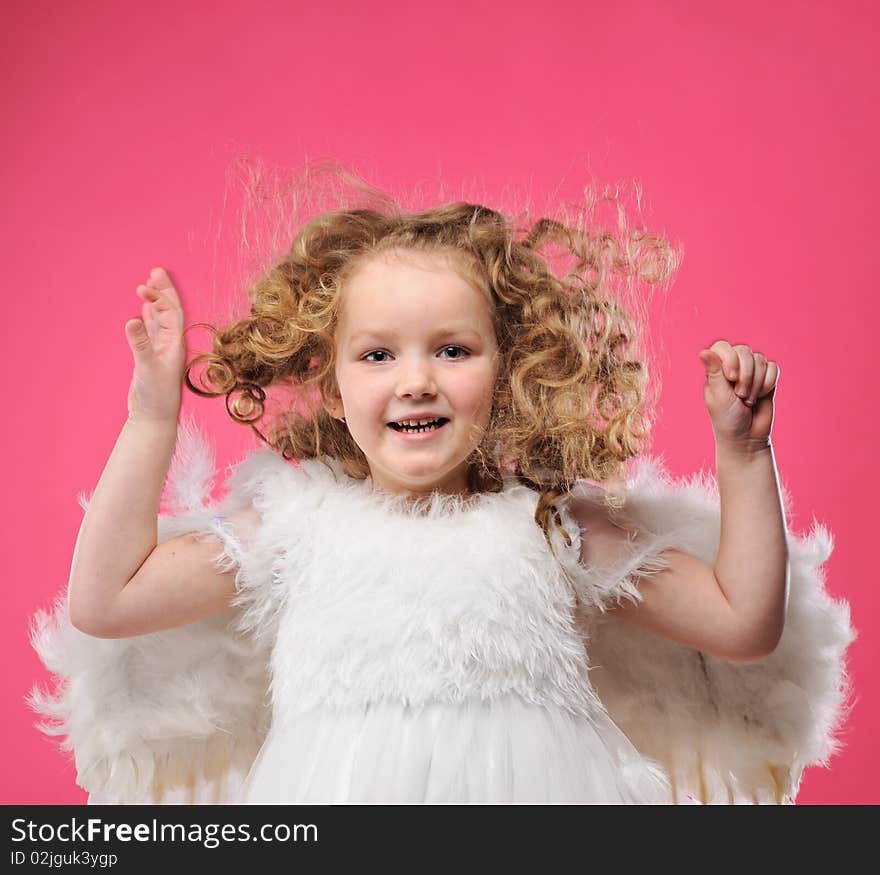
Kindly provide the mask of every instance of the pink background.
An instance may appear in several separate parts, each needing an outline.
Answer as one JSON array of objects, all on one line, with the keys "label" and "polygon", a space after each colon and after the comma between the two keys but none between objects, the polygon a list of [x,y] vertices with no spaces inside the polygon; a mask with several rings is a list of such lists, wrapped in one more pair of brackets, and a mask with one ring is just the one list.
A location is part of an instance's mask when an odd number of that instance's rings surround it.
[{"label": "pink background", "polygon": [[[589,179],[642,181],[653,227],[682,242],[687,253],[675,285],[653,310],[663,341],[663,394],[655,445],[676,475],[714,464],[712,434],[702,398],[703,369],[696,352],[720,338],[747,343],[782,365],[773,436],[780,472],[795,501],[794,531],[808,530],[814,517],[832,529],[837,547],[827,567],[830,593],[849,600],[860,637],[850,652],[859,700],[832,768],[807,771],[799,802],[878,802],[877,601],[867,547],[877,538],[867,503],[877,484],[876,330],[878,323],[875,213],[878,196],[877,6],[868,2],[741,2],[719,9],[700,2],[641,3],[555,2],[518,6],[501,0],[415,4],[304,3],[152,2],[148,4],[30,2],[7,4],[1,82],[7,120],[3,164],[6,390],[6,557],[3,802],[83,802],[73,768],[34,728],[22,696],[44,673],[26,638],[28,617],[64,587],[81,514],[75,495],[93,489],[126,415],[131,359],[122,328],[140,310],[133,288],[158,263],[177,277],[189,322],[209,317],[220,300],[228,248],[237,245],[226,174],[239,154],[294,168],[307,158],[333,157],[389,190],[444,181],[448,189],[475,188],[491,206],[514,190],[574,199]],[[223,404],[185,394],[184,408],[215,434],[223,464],[253,445],[248,433],[226,420]]]}]

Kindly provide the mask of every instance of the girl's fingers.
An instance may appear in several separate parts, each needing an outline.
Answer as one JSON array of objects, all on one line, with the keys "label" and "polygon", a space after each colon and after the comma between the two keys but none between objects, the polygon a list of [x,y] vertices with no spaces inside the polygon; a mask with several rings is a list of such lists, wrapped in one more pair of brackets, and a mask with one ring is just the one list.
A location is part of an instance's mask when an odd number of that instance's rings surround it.
[{"label": "girl's fingers", "polygon": [[751,349],[745,345],[741,344],[734,347],[739,362],[737,384],[735,388],[735,392],[740,398],[745,399],[749,397],[755,373],[754,358]]},{"label": "girl's fingers", "polygon": [[750,406],[755,406],[758,398],[766,396],[774,390],[779,378],[779,367],[777,363],[769,360],[761,353],[756,353],[746,344],[731,345],[727,341],[718,340],[709,347],[722,361],[722,372],[728,381],[736,384],[734,388],[735,394]]},{"label": "girl's fingers", "polygon": [[147,285],[156,289],[160,289],[173,286],[172,285],[170,278],[165,270],[159,266],[151,270],[148,276]]},{"label": "girl's fingers", "polygon": [[136,291],[143,301],[143,321],[151,340],[155,340],[160,331],[183,331],[183,313],[178,294],[166,271],[161,268],[154,268],[150,273],[146,283],[137,286]]},{"label": "girl's fingers", "polygon": [[754,369],[754,374],[750,391],[748,396],[744,401],[749,406],[754,406],[757,400],[759,393],[763,386],[768,364],[765,356],[759,353],[754,353],[753,357]]},{"label": "girl's fingers", "polygon": [[726,379],[732,382],[736,379],[738,367],[738,357],[735,351],[727,341],[722,340],[714,342],[709,349],[716,353],[722,361],[722,371]]},{"label": "girl's fingers", "polygon": [[766,371],[761,389],[759,393],[759,397],[763,397],[771,393],[775,388],[778,382],[780,370],[778,364],[772,361],[767,361],[767,371]]},{"label": "girl's fingers", "polygon": [[131,346],[134,355],[136,359],[146,359],[152,349],[152,345],[148,335],[146,329],[141,320],[136,319],[132,319],[125,323],[125,332]]},{"label": "girl's fingers", "polygon": [[138,294],[155,301],[164,309],[172,309],[181,307],[180,299],[176,289],[167,273],[161,268],[154,268],[150,273],[146,282],[137,287]]},{"label": "girl's fingers", "polygon": [[156,328],[156,324],[151,301],[144,301],[142,308],[142,319],[143,323],[151,342],[155,342]]},{"label": "girl's fingers", "polygon": [[170,300],[175,306],[180,306],[179,296],[176,289],[167,272],[162,268],[153,268],[150,272],[146,285],[150,288],[155,289],[161,296]]}]

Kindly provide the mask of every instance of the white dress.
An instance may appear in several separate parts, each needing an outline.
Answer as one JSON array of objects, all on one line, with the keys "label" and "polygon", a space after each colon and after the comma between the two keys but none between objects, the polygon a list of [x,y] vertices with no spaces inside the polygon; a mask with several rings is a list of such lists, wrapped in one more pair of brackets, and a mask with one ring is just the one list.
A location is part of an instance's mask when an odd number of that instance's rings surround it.
[{"label": "white dress", "polygon": [[[95,802],[578,802],[591,803],[792,802],[806,766],[826,764],[842,745],[837,736],[851,706],[845,653],[855,637],[846,601],[832,599],[824,587],[824,564],[833,549],[830,533],[818,524],[807,537],[788,533],[790,587],[784,634],[774,653],[753,663],[731,663],[652,635],[606,609],[620,599],[639,600],[638,579],[664,567],[662,552],[673,547],[712,564],[719,542],[719,497],[712,477],[674,482],[655,460],[645,459],[627,486],[624,524],[640,532],[607,567],[584,568],[579,561],[581,534],[563,498],[557,505],[571,544],[553,530],[555,558],[534,518],[537,494],[510,478],[502,492],[463,499],[437,495],[425,506],[381,493],[314,459],[294,467],[267,448],[253,451],[233,469],[220,503],[210,499],[215,467],[211,448],[194,426],[183,423],[157,523],[160,542],[189,531],[212,541],[218,567],[236,570],[237,611],[188,626],[125,639],[97,639],[79,632],[69,622],[66,590],[32,622],[31,642],[54,678],[54,688],[33,687],[27,702],[44,720],[38,726],[74,755],[77,780]],[[579,482],[575,490],[581,500],[594,500],[594,487]]]},{"label": "white dress", "polygon": [[[233,521],[218,519],[227,557],[237,565],[242,630],[271,640],[271,728],[245,782],[244,801],[264,803],[316,802],[655,803],[669,798],[669,779],[661,766],[640,754],[610,718],[590,685],[586,642],[577,622],[575,592],[533,518],[538,494],[509,477],[502,492],[465,498],[436,495],[420,507],[373,490],[371,481],[351,481],[338,465],[306,460],[297,469],[269,452],[234,484],[260,513],[260,525],[236,532]],[[572,547],[557,536],[554,542],[576,574],[579,529],[567,515]]]}]

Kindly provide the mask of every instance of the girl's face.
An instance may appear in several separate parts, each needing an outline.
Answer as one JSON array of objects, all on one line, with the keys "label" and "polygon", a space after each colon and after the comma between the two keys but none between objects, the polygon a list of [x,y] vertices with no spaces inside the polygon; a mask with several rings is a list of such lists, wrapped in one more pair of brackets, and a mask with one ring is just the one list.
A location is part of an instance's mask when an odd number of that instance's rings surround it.
[{"label": "girl's face", "polygon": [[[488,291],[475,288],[453,268],[454,262],[441,254],[398,250],[379,254],[357,267],[342,291],[342,312],[335,336],[337,347],[336,377],[342,400],[326,404],[331,416],[344,417],[351,436],[367,457],[374,486],[387,492],[422,496],[435,490],[447,493],[463,493],[467,491],[466,461],[480,441],[488,425],[498,366],[498,350],[491,315],[492,302]],[[440,426],[424,432],[406,432],[391,423],[440,418]]]}]

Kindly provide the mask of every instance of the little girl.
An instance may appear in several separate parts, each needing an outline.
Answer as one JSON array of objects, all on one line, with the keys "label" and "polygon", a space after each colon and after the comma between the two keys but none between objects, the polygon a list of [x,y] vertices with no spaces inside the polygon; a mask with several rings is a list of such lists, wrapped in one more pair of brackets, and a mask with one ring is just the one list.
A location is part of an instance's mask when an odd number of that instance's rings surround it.
[{"label": "little girl", "polygon": [[[520,236],[502,214],[463,202],[420,213],[363,209],[325,213],[303,226],[289,251],[252,289],[250,314],[215,336],[213,352],[186,364],[182,303],[166,271],[156,268],[140,287],[144,317],[125,324],[134,359],[128,419],[91,499],[74,552],[68,593],[35,624],[33,643],[60,682],[54,693],[32,691],[31,706],[51,719],[41,726],[75,752],[79,783],[98,801],[667,803],[793,801],[805,766],[827,763],[847,707],[846,649],[854,637],[847,605],[828,598],[821,570],[832,540],[821,526],[805,539],[788,533],[770,436],[779,366],[745,345],[718,341],[699,353],[707,371],[704,396],[716,438],[718,482],[673,483],[656,463],[643,459],[634,479],[622,476],[646,434],[644,365],[633,354],[633,328],[627,311],[603,292],[603,270],[633,251],[545,219]],[[239,462],[218,505],[210,502],[213,455],[190,425],[177,432],[183,380],[199,395],[224,395],[232,418],[249,424],[267,445]],[[266,438],[258,429],[270,385],[299,389],[297,400]],[[539,250],[550,240],[567,245],[578,266],[562,280]],[[189,378],[195,364],[207,364],[200,389]],[[158,516],[164,484],[173,512]]]}]

